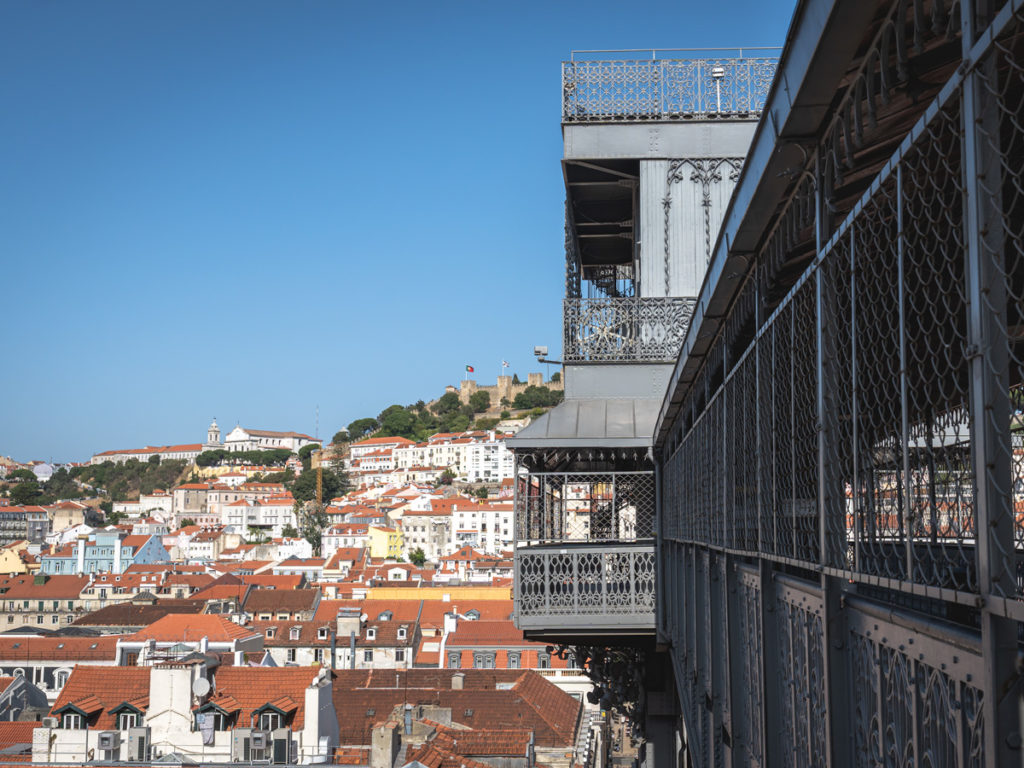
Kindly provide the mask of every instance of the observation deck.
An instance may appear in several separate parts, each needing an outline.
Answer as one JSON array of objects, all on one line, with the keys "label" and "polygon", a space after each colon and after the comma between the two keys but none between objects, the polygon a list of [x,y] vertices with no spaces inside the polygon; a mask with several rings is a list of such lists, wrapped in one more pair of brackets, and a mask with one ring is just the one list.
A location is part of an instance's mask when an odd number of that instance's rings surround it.
[{"label": "observation deck", "polygon": [[516,495],[515,613],[517,624],[529,638],[573,646],[649,648],[654,642],[656,621],[656,483],[652,450],[655,421],[674,365],[686,338],[713,241],[740,171],[776,69],[775,49],[575,51],[562,66],[563,173],[566,192],[565,258],[566,274],[562,339],[566,400],[509,441],[517,460]]}]

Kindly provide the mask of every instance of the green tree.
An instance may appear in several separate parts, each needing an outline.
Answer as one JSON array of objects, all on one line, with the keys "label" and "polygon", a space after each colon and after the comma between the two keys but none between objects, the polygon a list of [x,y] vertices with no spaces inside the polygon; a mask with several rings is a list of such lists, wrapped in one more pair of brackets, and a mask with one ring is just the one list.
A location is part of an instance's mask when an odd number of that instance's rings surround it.
[{"label": "green tree", "polygon": [[455,478],[455,474],[449,469],[445,469],[437,479],[436,485],[451,485]]},{"label": "green tree", "polygon": [[154,454],[148,458],[148,463],[152,465],[159,465],[161,460],[160,454]]},{"label": "green tree", "polygon": [[437,415],[441,416],[458,410],[460,406],[460,401],[458,396],[453,392],[447,392],[433,405],[433,410]]},{"label": "green tree", "polygon": [[181,520],[180,527],[183,528],[196,525],[195,521],[190,518],[185,518]]},{"label": "green tree", "polygon": [[514,373],[512,383],[515,384],[520,384],[522,383],[520,379],[519,378],[517,373]]},{"label": "green tree", "polygon": [[479,486],[474,490],[474,494],[477,498],[482,499],[487,499],[489,495],[488,489],[483,486]]},{"label": "green tree", "polygon": [[351,422],[348,426],[348,430],[349,438],[354,441],[361,439],[378,429],[379,425],[377,420],[372,418],[362,418]]},{"label": "green tree", "polygon": [[561,402],[564,396],[563,392],[551,390],[547,387],[541,386],[528,386],[525,390],[516,396],[514,402],[514,407],[522,409],[527,409],[541,407],[549,407]]},{"label": "green tree", "polygon": [[319,555],[321,551],[322,538],[323,532],[329,523],[328,516],[324,508],[320,508],[314,503],[302,507],[296,502],[296,511],[300,520],[300,530],[302,535],[312,546],[315,553]]},{"label": "green tree", "polygon": [[551,375],[550,382],[557,383],[561,382],[561,376],[562,378],[561,372],[556,372]]},{"label": "green tree", "polygon": [[281,531],[282,537],[287,538],[298,538],[300,534],[298,530],[293,526],[289,524],[284,526]]},{"label": "green tree", "polygon": [[218,464],[227,456],[228,452],[222,449],[206,451],[201,453],[196,457],[195,462],[197,466],[204,467],[213,466]]},{"label": "green tree", "polygon": [[321,448],[316,443],[311,443],[299,448],[298,455],[304,469],[307,470],[311,468],[311,454]]},{"label": "green tree", "polygon": [[500,419],[495,417],[488,418],[479,418],[474,421],[473,427],[478,430],[489,430],[495,427],[499,423]]},{"label": "green tree", "polygon": [[10,491],[10,497],[13,503],[18,506],[33,505],[41,498],[42,494],[38,482],[34,480],[23,480]]},{"label": "green tree", "polygon": [[336,445],[342,444],[348,442],[348,431],[343,429],[335,433],[332,439],[331,444]]},{"label": "green tree", "polygon": [[8,480],[29,481],[36,481],[36,475],[30,470],[19,468],[10,472],[7,477]]},{"label": "green tree", "polygon": [[[299,477],[295,479],[291,487],[292,494],[298,502],[314,501],[316,497],[317,470],[307,469],[302,472]],[[331,499],[344,493],[347,488],[347,481],[344,474],[327,467],[322,467],[322,484],[323,498],[325,504]]]},{"label": "green tree", "polygon": [[490,407],[491,398],[490,393],[485,390],[478,390],[469,397],[469,404],[474,413],[481,413],[487,411]]},{"label": "green tree", "polygon": [[382,435],[389,436],[412,437],[416,424],[416,417],[400,405],[392,405],[381,414],[380,422]]},{"label": "green tree", "polygon": [[418,547],[409,553],[409,561],[418,567],[422,567],[426,561],[426,555],[422,548]]},{"label": "green tree", "polygon": [[512,416],[511,415],[510,411],[506,410],[502,410],[500,414],[500,418],[504,420],[504,419],[508,419]]}]

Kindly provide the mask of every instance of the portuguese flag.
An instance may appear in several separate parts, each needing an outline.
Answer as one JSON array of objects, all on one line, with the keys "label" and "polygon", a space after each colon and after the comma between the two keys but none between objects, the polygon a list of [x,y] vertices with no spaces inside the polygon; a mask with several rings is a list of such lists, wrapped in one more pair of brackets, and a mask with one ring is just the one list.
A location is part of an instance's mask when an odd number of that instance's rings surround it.
[{"label": "portuguese flag", "polygon": [[474,370],[473,366],[470,365],[466,365],[465,368],[466,371],[471,373],[475,371]]}]

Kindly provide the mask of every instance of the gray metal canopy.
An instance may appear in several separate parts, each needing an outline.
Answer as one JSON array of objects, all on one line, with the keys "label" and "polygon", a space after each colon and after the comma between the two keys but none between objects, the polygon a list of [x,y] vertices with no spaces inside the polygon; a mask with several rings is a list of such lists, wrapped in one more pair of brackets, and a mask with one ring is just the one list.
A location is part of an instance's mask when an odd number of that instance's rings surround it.
[{"label": "gray metal canopy", "polygon": [[661,400],[649,399],[622,399],[588,398],[565,400],[505,442],[512,450],[523,449],[570,447],[648,447],[652,445],[654,429]]}]

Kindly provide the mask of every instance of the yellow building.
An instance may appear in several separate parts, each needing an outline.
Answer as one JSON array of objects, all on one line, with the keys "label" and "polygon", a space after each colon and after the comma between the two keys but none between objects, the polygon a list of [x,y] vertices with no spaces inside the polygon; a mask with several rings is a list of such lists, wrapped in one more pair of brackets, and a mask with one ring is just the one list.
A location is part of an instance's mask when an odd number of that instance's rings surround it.
[{"label": "yellow building", "polygon": [[21,558],[20,552],[28,546],[28,541],[16,541],[7,546],[0,549],[0,574],[26,574],[30,571],[27,565]]},{"label": "yellow building", "polygon": [[368,530],[370,557],[376,559],[396,559],[402,555],[403,547],[403,536],[401,531],[394,528],[379,526],[370,526]]}]

